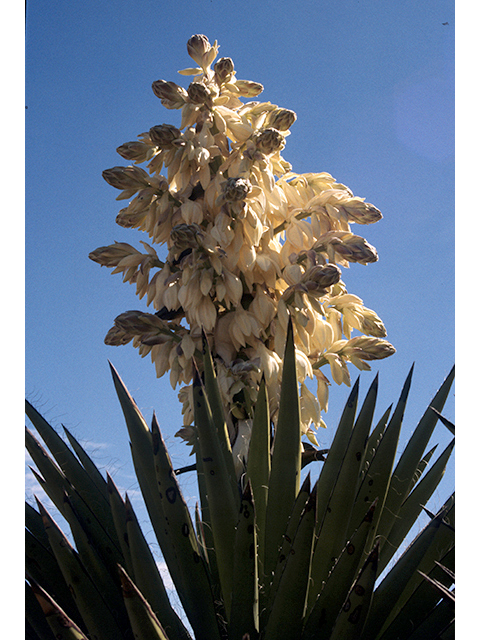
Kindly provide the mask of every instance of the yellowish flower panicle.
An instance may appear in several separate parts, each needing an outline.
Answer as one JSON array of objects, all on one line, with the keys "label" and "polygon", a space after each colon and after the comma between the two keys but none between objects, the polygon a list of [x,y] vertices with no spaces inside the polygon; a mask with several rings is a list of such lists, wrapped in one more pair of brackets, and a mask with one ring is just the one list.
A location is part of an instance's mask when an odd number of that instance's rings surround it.
[{"label": "yellowish flower panicle", "polygon": [[[211,347],[237,465],[239,470],[247,453],[254,404],[262,370],[268,388],[272,420],[276,420],[288,319],[293,318],[300,396],[302,433],[316,446],[316,430],[324,424],[321,413],[327,411],[330,378],[338,384],[350,384],[348,362],[360,369],[369,369],[369,361],[390,356],[395,350],[385,339],[386,331],[381,319],[356,296],[348,293],[340,272],[354,262],[364,266],[379,260],[375,248],[350,228],[352,224],[369,225],[381,219],[381,213],[326,172],[297,174],[282,156],[296,115],[292,110],[257,99],[264,87],[258,82],[238,79],[233,61],[228,57],[217,58],[219,46],[200,33],[189,38],[186,50],[197,66],[181,70],[180,76],[194,76],[185,88],[171,81],[156,80],[151,87],[165,108],[180,110],[180,125],[152,124],[137,139],[117,147],[118,154],[132,165],[104,170],[103,178],[121,193],[116,199],[130,201],[115,219],[120,226],[144,231],[150,239],[143,253],[125,242],[97,248],[89,258],[118,272],[156,312],[132,311],[120,314],[104,340],[114,346],[132,343],[142,357],[149,355],[159,377],[169,373],[172,386],[183,385],[180,390],[184,426],[178,434],[191,443],[194,439],[191,383],[194,359],[201,370],[201,333],[205,331]],[[309,377],[317,382],[317,398],[305,384]],[[163,248],[160,261],[156,246]]]}]

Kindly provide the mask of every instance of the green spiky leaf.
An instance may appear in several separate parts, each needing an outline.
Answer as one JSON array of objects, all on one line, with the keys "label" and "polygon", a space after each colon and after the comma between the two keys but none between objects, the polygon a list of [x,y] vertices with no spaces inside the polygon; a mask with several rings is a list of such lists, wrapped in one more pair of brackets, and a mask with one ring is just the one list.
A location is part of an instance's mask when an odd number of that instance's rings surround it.
[{"label": "green spiky leaf", "polygon": [[198,429],[201,460],[209,506],[211,524],[219,575],[227,617],[229,617],[233,575],[233,556],[235,529],[238,518],[237,501],[233,493],[229,475],[208,400],[205,394],[205,389],[196,370],[193,385],[193,398],[195,423]]},{"label": "green spiky leaf", "polygon": [[119,572],[121,580],[123,596],[133,632],[133,637],[138,640],[169,640],[168,636],[152,610],[150,606],[136,586],[129,577],[121,566],[119,566]]},{"label": "green spiky leaf", "polygon": [[348,533],[347,529],[355,497],[352,488],[356,486],[366,443],[371,426],[375,406],[378,387],[378,376],[376,376],[368,392],[346,445],[343,456],[337,468],[337,474],[323,516],[316,544],[317,552],[314,557],[312,573],[314,583],[317,587],[323,583],[347,540]]},{"label": "green spiky leaf", "polygon": [[64,577],[77,605],[83,620],[87,626],[89,633],[96,634],[99,640],[106,640],[113,637],[121,637],[122,632],[114,615],[105,601],[103,595],[99,590],[86,571],[78,555],[41,503],[37,499],[38,506],[43,519],[51,547]]},{"label": "green spiky leaf", "polygon": [[[382,550],[382,555],[380,565],[380,572],[385,568],[395,552],[405,538],[420,514],[423,507],[428,501],[439,484],[445,472],[447,464],[453,450],[454,443],[453,439],[420,482],[416,486],[400,507],[397,513],[395,522],[386,537],[387,541]],[[378,535],[383,536],[380,526],[377,530]]]},{"label": "green spiky leaf", "polygon": [[288,556],[281,577],[265,630],[265,640],[295,640],[300,638],[309,584],[316,515],[316,487],[314,487],[303,512]]},{"label": "green spiky leaf", "polygon": [[259,627],[258,594],[258,564],[255,507],[250,484],[248,482],[241,500],[240,515],[235,537],[233,586],[231,612],[229,627],[229,640],[241,640],[247,632],[251,640],[258,638]]},{"label": "green spiky leaf", "polygon": [[225,418],[224,408],[215,372],[211,351],[204,330],[202,334],[204,377],[204,384],[210,407],[214,424],[216,429],[221,450],[223,455],[231,486],[233,495],[236,502],[237,512],[240,506],[240,495],[229,436]]},{"label": "green spiky leaf", "polygon": [[415,480],[415,473],[438,419],[438,413],[443,408],[454,380],[455,369],[454,366],[429,405],[401,455],[393,474],[390,488],[385,503],[385,509],[382,515],[382,521],[379,525],[383,535],[387,535],[396,520],[388,514],[395,514],[402,503],[413,487]]},{"label": "green spiky leaf", "polygon": [[262,378],[257,399],[253,421],[246,473],[246,481],[250,482],[255,503],[256,520],[258,528],[258,556],[263,571],[265,540],[265,522],[268,499],[269,483],[271,467],[270,442],[270,434],[271,430],[268,397],[265,381]]},{"label": "green spiky leaf", "polygon": [[288,327],[282,377],[280,403],[278,417],[274,438],[265,526],[265,549],[264,570],[268,581],[274,570],[283,536],[298,493],[300,488],[301,452],[300,408],[296,366],[295,347],[293,337],[293,326],[290,318]]},{"label": "green spiky leaf", "polygon": [[362,559],[371,528],[376,502],[374,502],[359,527],[354,533],[343,549],[332,569],[305,622],[305,629],[301,640],[314,640],[320,636],[326,638],[330,635],[339,612],[345,601],[355,578]]},{"label": "green spiky leaf", "polygon": [[80,629],[46,591],[33,581],[30,583],[31,589],[45,616],[45,618],[55,638],[60,638],[66,640],[88,640],[87,636]]},{"label": "green spiky leaf", "polygon": [[375,581],[377,576],[378,560],[378,544],[376,544],[370,553],[357,579],[351,589],[334,625],[330,640],[355,640],[361,636],[369,611],[372,599]]}]

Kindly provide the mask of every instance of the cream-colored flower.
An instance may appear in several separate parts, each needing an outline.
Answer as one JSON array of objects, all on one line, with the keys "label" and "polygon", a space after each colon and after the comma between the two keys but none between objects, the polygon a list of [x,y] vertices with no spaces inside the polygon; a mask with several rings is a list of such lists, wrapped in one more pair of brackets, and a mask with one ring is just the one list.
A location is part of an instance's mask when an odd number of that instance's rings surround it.
[{"label": "cream-colored flower", "polygon": [[245,350],[246,355],[253,361],[254,359],[259,358],[260,365],[260,369],[268,385],[277,384],[281,378],[283,363],[279,355],[274,351],[269,348],[260,340],[255,343],[255,346]]},{"label": "cream-colored flower", "polygon": [[256,340],[260,337],[261,326],[258,320],[251,312],[247,311],[240,306],[235,310],[230,312],[232,316],[231,322],[228,328],[230,337],[237,350],[249,344],[254,344]]},{"label": "cream-colored flower", "polygon": [[[300,401],[301,423],[302,431],[314,445],[319,446],[314,432],[320,427],[324,427],[324,423],[321,417],[320,405],[318,400],[303,382],[300,386]],[[313,424],[315,431],[311,428]]]},{"label": "cream-colored flower", "polygon": [[268,289],[258,286],[257,285],[254,298],[249,308],[251,312],[259,321],[262,327],[268,327],[274,318],[276,313],[276,302],[273,296],[269,294]]},{"label": "cream-colored flower", "polygon": [[330,382],[323,372],[318,369],[313,369],[314,375],[317,380],[317,398],[319,402],[321,409],[325,412],[327,412],[328,408],[329,390]]},{"label": "cream-colored flower", "polygon": [[350,376],[345,360],[336,353],[326,351],[323,356],[330,366],[333,380],[339,385],[343,383],[350,387],[351,382],[350,380]]}]

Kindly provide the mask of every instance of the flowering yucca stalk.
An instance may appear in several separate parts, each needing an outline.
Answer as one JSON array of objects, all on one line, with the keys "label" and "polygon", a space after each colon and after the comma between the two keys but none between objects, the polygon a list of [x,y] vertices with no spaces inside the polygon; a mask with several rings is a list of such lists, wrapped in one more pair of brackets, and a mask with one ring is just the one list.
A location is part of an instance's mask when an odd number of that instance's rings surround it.
[{"label": "flowering yucca stalk", "polygon": [[[350,224],[371,224],[381,219],[381,213],[327,173],[295,174],[281,154],[297,114],[268,102],[250,101],[264,90],[260,83],[237,79],[233,61],[225,56],[215,62],[219,48],[202,35],[193,35],[187,43],[188,52],[198,66],[180,71],[183,76],[194,76],[187,90],[170,81],[159,80],[153,83],[153,92],[167,109],[181,109],[181,125],[158,124],[116,150],[133,165],[103,171],[104,180],[121,191],[118,200],[133,199],[117,216],[119,226],[146,231],[151,243],[143,242],[144,253],[124,242],[97,248],[89,258],[122,274],[125,282],[135,283],[137,293],[155,312],[130,311],[120,314],[104,340],[113,346],[132,342],[142,357],[150,354],[159,378],[169,370],[171,385],[184,384],[178,395],[183,405],[184,427],[178,434],[194,442],[192,394],[193,362],[201,369],[202,329],[211,345],[236,465],[246,456],[261,370],[267,383],[272,421],[276,421],[287,327],[292,318],[296,348],[297,373],[300,384],[301,430],[316,445],[315,429],[324,425],[320,411],[327,411],[329,380],[320,367],[328,364],[335,383],[350,385],[349,362],[362,370],[370,369],[368,361],[387,357],[395,351],[377,314],[364,306],[361,298],[348,293],[340,272],[352,262],[364,265],[378,260],[377,252],[365,239],[351,231]],[[307,377],[318,380],[318,398],[304,385]],[[161,259],[154,246],[167,245]],[[146,162],[146,170],[137,166]]]}]

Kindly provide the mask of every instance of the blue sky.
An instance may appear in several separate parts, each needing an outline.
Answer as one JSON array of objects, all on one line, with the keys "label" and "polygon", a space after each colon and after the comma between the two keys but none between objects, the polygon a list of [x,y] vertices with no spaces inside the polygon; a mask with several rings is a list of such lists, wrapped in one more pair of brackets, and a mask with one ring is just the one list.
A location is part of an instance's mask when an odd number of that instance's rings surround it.
[{"label": "blue sky", "polygon": [[[336,3],[310,0],[235,3],[217,0],[171,3],[148,0],[97,2],[28,0],[26,46],[25,345],[25,395],[57,428],[63,423],[93,451],[97,464],[111,472],[122,491],[135,489],[127,435],[106,360],[113,362],[148,420],[155,409],[175,463],[184,464],[188,451],[173,435],[181,425],[180,404],[166,377],[158,381],[149,359],[142,360],[132,346],[107,347],[102,342],[116,315],[128,309],[145,309],[145,303],[134,296],[134,288],[88,259],[90,250],[121,240],[140,247],[141,234],[116,226],[115,217],[122,205],[100,174],[105,169],[126,163],[114,150],[157,123],[178,124],[178,112],[165,110],[151,90],[152,80],[163,79],[188,84],[176,71],[192,65],[185,46],[192,33],[203,33],[220,44],[220,55],[233,58],[238,77],[263,83],[263,99],[295,111],[298,117],[282,155],[297,173],[326,171],[380,209],[385,217],[375,225],[353,229],[378,249],[379,262],[366,266],[354,265],[342,275],[347,288],[381,316],[397,353],[361,375],[362,398],[377,370],[381,373],[378,416],[397,398],[411,364],[416,361],[414,379],[405,421],[405,432],[408,436],[454,362],[454,45],[455,21],[453,1],[404,1],[342,0]],[[319,433],[319,443],[328,445],[349,389],[333,386],[326,420],[330,431]],[[443,491],[434,496],[434,508],[453,490],[453,466],[451,462]],[[449,433],[439,425],[433,439],[441,451],[449,440]],[[454,419],[453,395],[443,413]]]}]

